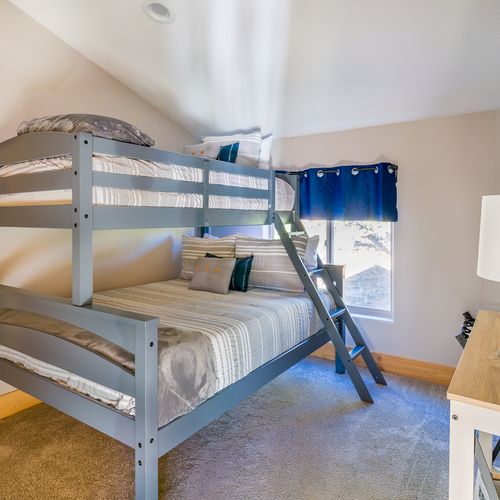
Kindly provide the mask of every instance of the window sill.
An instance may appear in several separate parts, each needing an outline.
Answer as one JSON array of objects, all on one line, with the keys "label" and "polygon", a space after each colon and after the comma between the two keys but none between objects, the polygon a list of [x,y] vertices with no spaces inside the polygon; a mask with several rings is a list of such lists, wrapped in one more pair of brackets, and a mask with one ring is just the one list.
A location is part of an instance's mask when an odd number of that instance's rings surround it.
[{"label": "window sill", "polygon": [[394,322],[394,318],[393,315],[385,316],[373,314],[365,313],[356,313],[351,311],[351,315],[355,318],[358,318],[364,320],[371,320],[392,323]]}]

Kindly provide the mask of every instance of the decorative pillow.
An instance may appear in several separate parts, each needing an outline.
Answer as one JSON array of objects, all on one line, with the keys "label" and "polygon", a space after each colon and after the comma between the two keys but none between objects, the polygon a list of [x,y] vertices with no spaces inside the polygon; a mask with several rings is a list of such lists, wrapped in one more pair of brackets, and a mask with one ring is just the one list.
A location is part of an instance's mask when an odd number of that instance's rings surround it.
[{"label": "decorative pillow", "polygon": [[[304,264],[308,272],[317,268],[317,258],[318,254],[317,252],[319,244],[320,239],[319,235],[315,235],[308,238],[307,243],[306,250],[304,258]],[[212,239],[216,239],[218,237],[205,232],[204,238]],[[248,238],[257,239],[257,238],[239,233],[237,233],[233,236],[237,237],[240,236]]]},{"label": "decorative pillow", "polygon": [[206,145],[215,145],[220,148],[220,147],[238,142],[239,144],[238,154],[236,159],[236,163],[251,166],[258,166],[260,154],[262,137],[260,131],[256,131],[246,134],[238,134],[222,136],[208,136],[202,138],[202,142]]},{"label": "decorative pillow", "polygon": [[201,144],[188,145],[183,148],[183,153],[188,154],[194,156],[198,156],[210,159],[216,159],[219,153],[220,149],[220,145],[215,144],[211,144],[199,143]]},{"label": "decorative pillow", "polygon": [[220,147],[219,152],[216,159],[219,160],[228,162],[232,163],[236,163],[237,156],[239,147],[239,143],[235,143],[233,144],[229,144],[225,146]]},{"label": "decorative pillow", "polygon": [[[302,292],[304,289],[301,281],[280,240],[259,239],[237,235],[236,238],[236,257],[239,258],[250,255],[254,256],[252,267],[249,280],[249,286],[294,292]],[[306,235],[302,235],[292,239],[300,257],[304,258],[308,239]]]},{"label": "decorative pillow", "polygon": [[308,238],[307,245],[304,260],[304,264],[308,271],[313,270],[317,268],[317,252],[320,238],[319,235],[315,235]]},{"label": "decorative pillow", "polygon": [[272,144],[273,134],[269,134],[262,138],[258,167],[262,169],[270,169],[271,156],[271,152]]},{"label": "decorative pillow", "polygon": [[213,254],[222,257],[235,257],[235,237],[231,236],[222,238],[211,239],[195,237],[183,236],[182,241],[182,269],[179,277],[182,279],[190,280],[193,274],[196,261],[200,257],[204,258],[207,253]]},{"label": "decorative pillow", "polygon": [[230,280],[235,266],[236,258],[209,258],[199,257],[194,264],[194,272],[189,287],[189,289],[206,291],[223,294],[227,294],[229,289]]},{"label": "decorative pillow", "polygon": [[[237,291],[246,292],[248,289],[249,278],[251,270],[253,260],[253,256],[247,256],[249,257],[236,258],[236,263],[231,277],[229,289]],[[205,257],[210,258],[220,258],[219,256],[207,253]]]},{"label": "decorative pillow", "polygon": [[127,122],[114,118],[104,116],[89,114],[65,114],[61,115],[49,116],[24,121],[19,125],[17,133],[20,135],[32,132],[43,132],[47,131],[58,132],[86,132],[98,137],[134,144],[145,146],[152,146],[156,143],[152,138],[135,126]]}]

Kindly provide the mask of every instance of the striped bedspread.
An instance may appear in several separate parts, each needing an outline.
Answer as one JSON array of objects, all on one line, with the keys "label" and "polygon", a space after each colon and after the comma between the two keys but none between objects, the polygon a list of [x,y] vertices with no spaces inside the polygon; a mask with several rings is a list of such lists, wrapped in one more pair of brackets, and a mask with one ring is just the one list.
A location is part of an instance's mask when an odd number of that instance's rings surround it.
[{"label": "striped bedspread", "polygon": [[[172,280],[98,293],[94,297],[95,303],[159,317],[159,367],[158,380],[159,402],[159,426],[163,425],[193,409],[218,392],[295,345],[321,328],[321,324],[307,295],[278,292],[253,288],[246,293],[230,292],[227,296],[208,292],[189,290],[185,280]],[[56,334],[92,349],[125,366],[133,369],[133,358],[130,353],[90,333],[77,329],[59,329]],[[74,376],[61,380],[60,369],[57,380],[91,396],[133,413],[133,399]],[[22,324],[34,320],[24,313],[0,310],[0,322]],[[3,349],[0,356],[10,358]],[[329,295],[324,298],[331,303]]]}]

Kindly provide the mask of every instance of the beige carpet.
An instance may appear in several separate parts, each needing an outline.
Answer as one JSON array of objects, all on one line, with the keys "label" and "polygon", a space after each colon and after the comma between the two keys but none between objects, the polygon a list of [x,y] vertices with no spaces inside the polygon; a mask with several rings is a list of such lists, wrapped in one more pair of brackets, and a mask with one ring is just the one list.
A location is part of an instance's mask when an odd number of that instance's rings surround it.
[{"label": "beige carpet", "polygon": [[[160,462],[160,496],[164,499],[237,499],[428,500],[443,500],[447,498],[448,434],[448,409],[444,387],[397,377],[389,377],[389,387],[382,387],[369,383],[377,403],[370,405],[359,402],[347,377],[335,374],[331,361],[309,359],[300,363],[237,407],[162,458]],[[40,405],[0,421],[0,499],[133,499],[133,451],[46,405]]]}]

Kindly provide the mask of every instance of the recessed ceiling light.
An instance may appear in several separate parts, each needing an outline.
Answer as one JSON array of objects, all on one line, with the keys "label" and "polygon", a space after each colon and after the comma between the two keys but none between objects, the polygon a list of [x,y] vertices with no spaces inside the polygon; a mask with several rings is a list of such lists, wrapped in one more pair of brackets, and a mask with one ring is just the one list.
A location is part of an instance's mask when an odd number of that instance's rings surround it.
[{"label": "recessed ceiling light", "polygon": [[143,9],[146,15],[152,20],[159,23],[163,23],[167,24],[173,22],[175,18],[175,14],[163,1],[159,0],[146,0],[143,5]]}]

